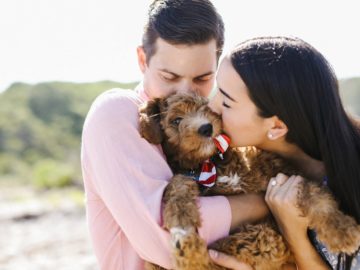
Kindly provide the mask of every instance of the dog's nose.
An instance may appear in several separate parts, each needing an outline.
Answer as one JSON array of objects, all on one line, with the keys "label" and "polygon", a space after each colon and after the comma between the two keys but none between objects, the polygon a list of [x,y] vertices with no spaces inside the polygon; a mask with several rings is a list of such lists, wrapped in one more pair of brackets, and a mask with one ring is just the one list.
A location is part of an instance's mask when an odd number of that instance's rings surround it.
[{"label": "dog's nose", "polygon": [[212,124],[205,124],[199,127],[201,128],[198,129],[198,133],[203,136],[208,137],[212,136],[213,128]]}]

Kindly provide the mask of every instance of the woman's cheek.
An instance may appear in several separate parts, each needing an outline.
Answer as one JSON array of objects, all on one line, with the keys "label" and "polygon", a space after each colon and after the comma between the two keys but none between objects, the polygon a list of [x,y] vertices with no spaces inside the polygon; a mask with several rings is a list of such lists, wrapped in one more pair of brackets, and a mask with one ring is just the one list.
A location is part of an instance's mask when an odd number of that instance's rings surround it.
[{"label": "woman's cheek", "polygon": [[227,117],[225,113],[223,111],[221,115],[222,119],[222,122],[223,130],[228,133],[229,132],[228,127]]},{"label": "woman's cheek", "polygon": [[229,135],[231,139],[231,142],[232,146],[237,146],[235,145],[238,139],[237,136],[236,127],[235,123],[233,123],[226,113],[223,113],[222,115],[223,125],[223,129],[227,135]]}]

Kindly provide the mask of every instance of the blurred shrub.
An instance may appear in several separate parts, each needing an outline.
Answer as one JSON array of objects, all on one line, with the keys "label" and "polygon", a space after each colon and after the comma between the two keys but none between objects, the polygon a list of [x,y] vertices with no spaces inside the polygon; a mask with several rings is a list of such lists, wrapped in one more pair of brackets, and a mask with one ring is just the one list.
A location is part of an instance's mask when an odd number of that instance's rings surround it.
[{"label": "blurred shrub", "polygon": [[15,83],[4,92],[0,94],[0,181],[6,179],[17,179],[22,182],[31,183],[43,188],[60,187],[72,184],[80,184],[81,180],[80,157],[80,141],[83,123],[92,102],[100,93],[115,87],[127,89],[135,87],[136,83],[124,84],[108,81],[94,83],[85,83],[81,84],[62,82],[43,83],[32,85],[21,83]]},{"label": "blurred shrub", "polygon": [[70,165],[66,164],[62,164],[56,161],[49,159],[44,159],[36,163],[33,170],[32,181],[35,187],[42,188],[59,188],[68,186],[73,183],[73,173],[74,175],[73,169]]}]

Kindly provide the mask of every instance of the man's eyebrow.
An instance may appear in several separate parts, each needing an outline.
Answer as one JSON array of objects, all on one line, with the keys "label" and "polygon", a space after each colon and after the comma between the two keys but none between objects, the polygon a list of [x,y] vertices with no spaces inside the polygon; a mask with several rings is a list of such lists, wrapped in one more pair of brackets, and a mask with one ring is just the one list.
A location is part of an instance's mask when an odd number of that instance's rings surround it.
[{"label": "man's eyebrow", "polygon": [[[166,69],[159,69],[160,71],[168,73],[176,77],[181,77],[180,75],[170,71]],[[211,71],[207,72],[198,76],[195,77],[198,78],[199,78],[214,74],[214,71]]]},{"label": "man's eyebrow", "polygon": [[180,77],[181,76],[177,74],[166,69],[159,69],[160,71],[168,73],[176,77]]},{"label": "man's eyebrow", "polygon": [[207,72],[198,76],[195,77],[198,78],[199,78],[214,74],[214,71],[211,71]]},{"label": "man's eyebrow", "polygon": [[225,91],[220,88],[219,87],[219,91],[225,96],[231,100],[235,102],[236,102],[236,100],[229,96]]}]

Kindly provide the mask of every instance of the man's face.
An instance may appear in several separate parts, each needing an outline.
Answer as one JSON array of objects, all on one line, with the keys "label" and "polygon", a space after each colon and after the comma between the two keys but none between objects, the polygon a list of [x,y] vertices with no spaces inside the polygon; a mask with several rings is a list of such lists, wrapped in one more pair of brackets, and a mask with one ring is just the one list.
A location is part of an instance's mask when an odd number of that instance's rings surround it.
[{"label": "man's face", "polygon": [[139,64],[144,76],[144,85],[145,91],[150,98],[161,97],[174,92],[183,92],[194,91],[203,96],[207,97],[211,92],[214,82],[217,64],[216,43],[214,39],[205,44],[187,45],[173,45],[168,43],[159,37],[155,43],[156,48],[155,53],[152,55],[148,64],[146,62],[146,57],[142,48],[138,49]]}]

